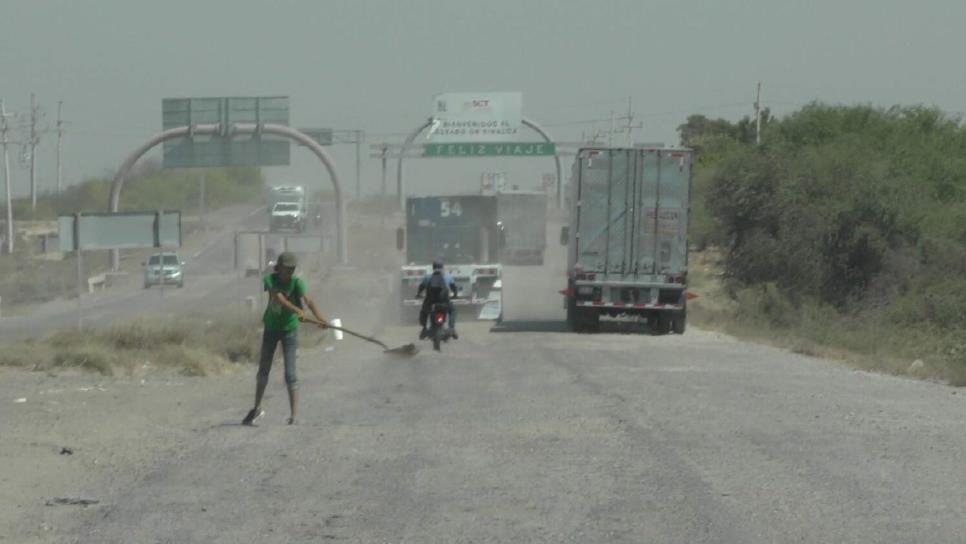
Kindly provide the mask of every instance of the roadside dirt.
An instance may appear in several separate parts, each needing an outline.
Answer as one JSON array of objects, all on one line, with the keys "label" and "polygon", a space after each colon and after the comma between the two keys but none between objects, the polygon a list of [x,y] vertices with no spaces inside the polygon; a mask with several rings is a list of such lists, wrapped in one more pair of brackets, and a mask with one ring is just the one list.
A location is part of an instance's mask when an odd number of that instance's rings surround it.
[{"label": "roadside dirt", "polygon": [[[0,368],[0,506],[0,542],[61,542],[70,535],[61,529],[76,526],[78,512],[108,506],[117,489],[128,489],[147,475],[146,469],[178,457],[196,437],[218,426],[236,426],[252,403],[255,364],[239,362],[219,377],[190,377],[144,366],[130,375],[111,377],[71,370],[46,373]],[[389,288],[384,275],[351,268],[332,269],[322,278],[306,279],[326,318],[341,318],[345,326],[370,334],[382,328],[383,305]],[[333,346],[332,340],[299,355],[303,365],[335,357],[349,357],[358,349],[373,349],[350,339]],[[278,356],[266,400],[267,420],[279,423],[287,413],[286,396],[281,385],[281,363]],[[101,501],[91,505],[46,505],[58,499],[79,499]]]},{"label": "roadside dirt", "polygon": [[[118,489],[129,489],[148,475],[149,468],[178,458],[197,437],[215,427],[236,426],[252,403],[255,366],[251,362],[232,365],[225,374],[215,377],[192,377],[148,366],[138,366],[133,373],[109,378],[91,372],[58,369],[47,373],[0,367],[0,542],[68,542],[78,520],[98,509],[109,508]],[[344,326],[370,335],[384,329],[394,274],[389,273],[394,249],[388,228],[380,232],[360,225],[354,230],[352,267],[330,266],[321,271],[305,269],[301,273],[326,318],[340,318]],[[324,345],[299,353],[303,365],[335,358],[350,357],[360,349],[372,351],[373,347],[350,339],[336,344],[330,339]],[[282,382],[279,355],[266,398],[267,421],[281,422],[287,414],[287,401]],[[59,502],[97,502],[90,504],[55,504]]]}]

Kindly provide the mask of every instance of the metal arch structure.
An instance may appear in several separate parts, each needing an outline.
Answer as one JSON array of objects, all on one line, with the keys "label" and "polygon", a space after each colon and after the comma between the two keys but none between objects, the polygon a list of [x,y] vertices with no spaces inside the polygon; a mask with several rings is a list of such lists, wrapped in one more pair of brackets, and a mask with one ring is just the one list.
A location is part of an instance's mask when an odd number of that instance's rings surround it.
[{"label": "metal arch structure", "polygon": [[[320,144],[300,131],[284,125],[270,124],[234,124],[228,132],[229,136],[252,134],[259,132],[285,137],[307,147],[318,157],[325,167],[334,186],[336,203],[337,251],[340,264],[344,265],[348,264],[345,222],[345,206],[340,179],[332,161],[327,152]],[[110,212],[117,212],[119,208],[121,190],[128,174],[139,159],[154,147],[166,141],[193,135],[213,135],[221,133],[221,126],[217,124],[198,125],[178,127],[160,133],[138,148],[124,161],[113,179],[108,206]],[[119,265],[119,255],[117,250],[111,250],[111,269],[117,272]]]},{"label": "metal arch structure", "polygon": [[418,135],[423,131],[431,126],[434,121],[430,118],[411,133],[404,142],[398,158],[397,167],[397,187],[398,209],[405,210],[405,200],[403,188],[403,160],[405,153]]},{"label": "metal arch structure", "polygon": [[[563,208],[563,202],[562,170],[559,155],[555,153],[554,157],[557,181],[556,185],[557,195],[557,208]],[[546,131],[536,123],[529,119],[523,118],[522,123],[535,131],[542,136],[547,143],[554,143],[552,139]]]},{"label": "metal arch structure", "polygon": [[[397,193],[399,209],[403,211],[405,204],[403,185],[403,160],[406,152],[410,147],[418,135],[432,125],[433,121],[431,118],[409,134],[403,145],[398,158],[397,167]],[[557,208],[563,208],[562,170],[559,156],[555,152],[554,157],[556,170]],[[554,143],[552,139],[546,131],[535,122],[526,118],[522,118],[522,124],[530,128],[536,132],[548,143]]]}]

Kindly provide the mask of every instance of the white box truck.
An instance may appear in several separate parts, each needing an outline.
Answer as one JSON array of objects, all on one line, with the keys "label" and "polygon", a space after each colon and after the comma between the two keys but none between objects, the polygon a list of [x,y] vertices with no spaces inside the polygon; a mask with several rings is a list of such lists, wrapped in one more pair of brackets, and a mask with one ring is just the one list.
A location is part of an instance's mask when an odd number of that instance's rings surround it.
[{"label": "white box truck", "polygon": [[567,287],[563,291],[568,322],[574,330],[597,330],[602,316],[634,316],[646,318],[653,331],[659,334],[673,332],[683,334],[686,326],[688,261],[688,234],[691,188],[692,151],[687,149],[665,148],[594,148],[580,149],[573,166],[570,199],[569,224],[561,231],[561,242],[568,245]]}]

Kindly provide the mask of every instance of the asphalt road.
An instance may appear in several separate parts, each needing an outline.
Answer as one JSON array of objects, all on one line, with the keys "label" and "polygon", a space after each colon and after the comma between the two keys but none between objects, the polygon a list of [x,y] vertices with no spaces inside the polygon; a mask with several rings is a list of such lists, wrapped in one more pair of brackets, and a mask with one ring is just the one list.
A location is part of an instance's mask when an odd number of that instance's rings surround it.
[{"label": "asphalt road", "polygon": [[[138,430],[138,441],[167,453],[99,469],[110,486],[94,481],[79,490],[104,502],[56,521],[64,542],[562,542],[884,542],[962,542],[966,531],[966,487],[964,398],[949,387],[852,371],[835,363],[811,359],[693,329],[683,336],[579,335],[547,329],[497,333],[480,324],[464,324],[460,341],[446,344],[441,354],[425,351],[413,359],[390,358],[364,345],[346,344],[336,351],[305,353],[300,361],[304,419],[298,427],[283,425],[287,412],[279,376],[272,380],[266,415],[256,429],[237,425],[250,401],[251,373],[209,381],[207,396],[169,388],[154,392],[126,384],[104,385],[123,400],[132,395],[168,395],[167,408],[144,418],[159,425]],[[409,330],[389,329],[392,344],[409,340]]]},{"label": "asphalt road", "polygon": [[[97,380],[97,387],[76,387],[93,378],[62,378],[57,389],[39,373],[7,373],[1,384],[0,452],[21,451],[0,472],[0,483],[24,488],[0,513],[18,522],[1,536],[11,541],[102,543],[157,542],[291,543],[296,542],[699,542],[730,543],[817,542],[966,542],[966,438],[966,394],[946,386],[855,371],[839,363],[796,355],[692,328],[685,335],[575,334],[563,330],[558,300],[542,296],[561,287],[547,278],[548,269],[509,269],[507,290],[523,290],[541,302],[518,304],[504,326],[462,322],[460,340],[409,358],[390,357],[370,345],[345,339],[332,351],[305,351],[300,358],[302,423],[286,427],[287,408],[278,367],[270,383],[266,415],[255,429],[237,424],[251,403],[253,367],[219,378]],[[91,507],[43,506],[52,494],[70,492],[102,501]],[[414,340],[415,328],[389,327],[382,335],[391,346]],[[327,310],[341,311],[353,301],[331,298]],[[69,458],[55,452],[64,441],[77,446]],[[10,405],[14,394],[31,400]]]}]

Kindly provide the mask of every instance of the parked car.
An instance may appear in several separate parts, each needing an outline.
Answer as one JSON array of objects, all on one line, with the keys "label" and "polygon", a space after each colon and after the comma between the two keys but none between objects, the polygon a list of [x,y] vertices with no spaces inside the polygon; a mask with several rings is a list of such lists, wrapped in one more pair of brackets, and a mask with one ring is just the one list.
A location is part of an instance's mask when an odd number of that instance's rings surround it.
[{"label": "parked car", "polygon": [[181,259],[177,253],[158,253],[150,256],[148,260],[141,264],[145,267],[144,274],[144,289],[150,288],[153,285],[162,285],[162,279],[165,285],[173,285],[180,288],[184,286],[184,282],[183,267],[185,263]]}]

